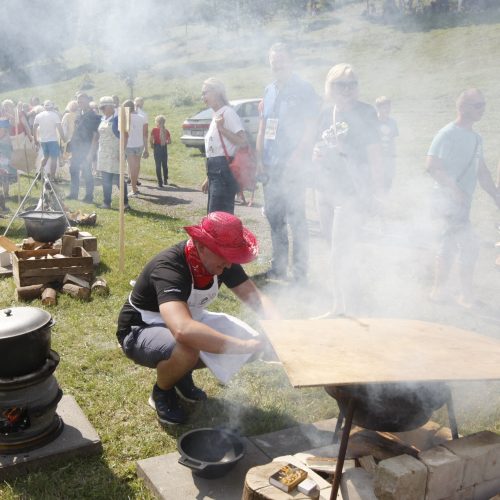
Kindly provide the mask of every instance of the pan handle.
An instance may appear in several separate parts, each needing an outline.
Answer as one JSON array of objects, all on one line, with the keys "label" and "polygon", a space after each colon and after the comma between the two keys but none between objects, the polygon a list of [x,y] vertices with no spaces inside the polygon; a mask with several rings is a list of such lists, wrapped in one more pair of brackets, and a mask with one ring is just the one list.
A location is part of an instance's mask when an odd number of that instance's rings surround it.
[{"label": "pan handle", "polygon": [[192,469],[200,471],[204,470],[207,466],[207,464],[193,459],[189,457],[184,456],[180,456],[178,460],[178,463]]}]

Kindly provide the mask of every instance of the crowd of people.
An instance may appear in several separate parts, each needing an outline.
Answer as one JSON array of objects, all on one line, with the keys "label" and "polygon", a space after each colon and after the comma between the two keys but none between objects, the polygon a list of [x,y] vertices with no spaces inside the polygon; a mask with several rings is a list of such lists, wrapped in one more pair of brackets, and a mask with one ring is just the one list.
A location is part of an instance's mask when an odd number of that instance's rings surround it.
[{"label": "crowd of people", "polygon": [[[118,129],[119,96],[103,96],[97,101],[84,92],[78,92],[62,113],[51,100],[45,100],[41,105],[38,97],[31,98],[29,104],[20,101],[16,104],[7,98],[0,105],[0,211],[7,212],[5,200],[9,195],[9,185],[17,180],[17,168],[24,169],[17,162],[24,164],[37,158],[37,168],[43,169],[51,182],[57,183],[59,179],[58,170],[65,164],[69,164],[70,190],[66,199],[79,200],[81,179],[85,190],[82,202],[94,203],[94,180],[96,175],[102,178],[103,200],[102,208],[111,208],[112,192],[113,185],[119,185],[120,159],[120,133]],[[166,118],[162,114],[156,117],[155,126],[149,134],[148,117],[143,108],[145,99],[138,97],[124,102],[123,106],[130,109],[130,122],[125,138],[128,179],[132,192],[128,194],[125,186],[124,195],[125,208],[128,208],[128,198],[139,195],[139,178],[141,159],[149,157],[149,146],[153,149],[159,189],[168,183],[168,145],[171,141],[170,133],[166,127]]]},{"label": "crowd of people", "polygon": [[[306,207],[306,189],[313,186],[322,235],[330,246],[331,308],[323,318],[361,314],[358,298],[363,292],[359,275],[363,257],[361,250],[362,231],[367,219],[382,212],[395,175],[398,127],[391,115],[391,100],[382,95],[372,105],[359,100],[359,81],[353,66],[342,62],[332,67],[325,78],[323,101],[310,84],[294,72],[292,54],[287,44],[274,44],[269,51],[269,63],[274,79],[264,90],[256,146],[258,177],[263,182],[264,212],[270,227],[272,250],[271,266],[264,275],[269,279],[292,281],[304,285],[308,280],[310,259]],[[206,308],[215,298],[222,283],[264,318],[280,318],[278,310],[247,275],[241,265],[256,258],[258,247],[255,237],[234,214],[234,204],[239,188],[229,166],[239,148],[247,147],[249,141],[240,117],[229,104],[223,82],[212,77],[202,82],[202,101],[215,112],[205,137],[206,177],[201,189],[208,194],[207,215],[198,224],[184,228],[190,238],[159,253],[144,267],[119,315],[117,336],[124,353],[135,362],[157,370],[150,402],[163,424],[183,423],[188,419],[178,397],[194,402],[206,399],[205,392],[193,384],[192,370],[206,365],[223,384],[262,348],[263,340],[255,330],[233,316],[206,312]],[[428,297],[434,301],[450,300],[447,282],[453,262],[458,259],[460,284],[459,305],[470,308],[474,305],[473,275],[479,247],[470,220],[471,203],[477,182],[500,208],[500,187],[495,185],[484,160],[481,136],[472,128],[485,112],[485,97],[479,89],[469,89],[461,93],[456,102],[457,117],[436,134],[427,154],[427,171],[434,180],[432,217],[440,227],[434,285]],[[18,135],[40,147],[41,165],[54,181],[61,152],[70,156],[71,189],[68,198],[78,200],[81,177],[85,183],[85,202],[93,202],[95,171],[102,176],[103,208],[111,208],[113,186],[119,183],[120,137],[116,96],[103,96],[95,103],[86,93],[79,93],[61,116],[51,101],[24,103],[3,102],[0,117],[0,172],[4,196],[15,171],[10,168],[10,153]],[[130,111],[130,124],[125,143],[131,194],[124,187],[125,201],[139,193],[140,162],[153,150],[158,187],[168,184],[168,145],[172,141],[163,115],[157,116],[151,134],[142,98],[123,102]]]}]

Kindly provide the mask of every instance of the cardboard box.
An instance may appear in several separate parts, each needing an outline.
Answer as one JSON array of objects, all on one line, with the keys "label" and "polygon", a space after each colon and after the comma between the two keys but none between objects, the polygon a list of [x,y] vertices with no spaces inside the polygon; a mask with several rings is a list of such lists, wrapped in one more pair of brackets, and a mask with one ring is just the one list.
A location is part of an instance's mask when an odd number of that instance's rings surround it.
[{"label": "cardboard box", "polygon": [[94,271],[92,258],[84,248],[80,247],[74,247],[72,257],[52,258],[61,251],[54,249],[50,249],[17,251],[12,254],[12,263],[14,280],[17,287],[35,284],[43,284],[55,282],[62,283],[65,275],[70,274],[87,280],[92,281]]}]

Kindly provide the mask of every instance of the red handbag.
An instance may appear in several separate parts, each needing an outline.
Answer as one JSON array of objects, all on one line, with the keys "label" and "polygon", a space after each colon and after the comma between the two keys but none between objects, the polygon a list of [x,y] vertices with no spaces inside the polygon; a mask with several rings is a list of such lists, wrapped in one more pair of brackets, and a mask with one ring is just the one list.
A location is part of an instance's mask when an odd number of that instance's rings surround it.
[{"label": "red handbag", "polygon": [[256,184],[257,166],[257,162],[255,154],[253,150],[250,146],[246,146],[239,148],[236,152],[232,161],[230,159],[222,135],[219,129],[219,134],[225,155],[227,161],[232,174],[238,184],[240,191],[246,190],[251,191],[255,190]]}]

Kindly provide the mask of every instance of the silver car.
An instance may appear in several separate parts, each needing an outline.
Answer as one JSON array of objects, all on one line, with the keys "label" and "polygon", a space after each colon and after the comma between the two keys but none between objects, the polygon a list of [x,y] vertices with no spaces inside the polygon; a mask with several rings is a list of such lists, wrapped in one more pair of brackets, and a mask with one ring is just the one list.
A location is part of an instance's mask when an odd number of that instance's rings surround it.
[{"label": "silver car", "polygon": [[[204,153],[204,137],[207,132],[213,116],[213,109],[207,108],[184,121],[182,126],[183,134],[180,141],[187,147],[192,147],[197,148]],[[259,123],[259,111],[258,109],[261,99],[243,99],[230,101],[230,104],[241,118],[243,125],[253,144],[255,144]]]}]

